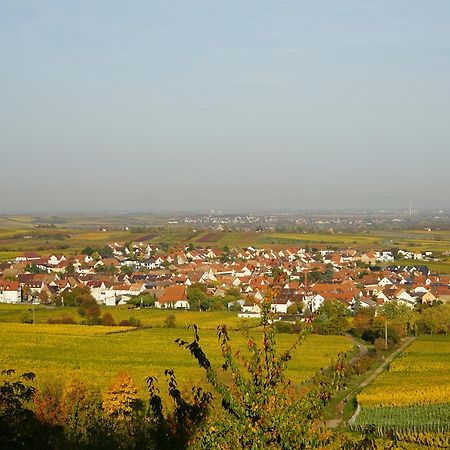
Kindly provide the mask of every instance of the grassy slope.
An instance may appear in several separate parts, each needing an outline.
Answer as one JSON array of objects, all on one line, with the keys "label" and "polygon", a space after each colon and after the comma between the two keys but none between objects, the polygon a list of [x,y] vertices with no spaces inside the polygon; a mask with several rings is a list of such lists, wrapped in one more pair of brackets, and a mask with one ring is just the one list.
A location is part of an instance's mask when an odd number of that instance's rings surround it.
[{"label": "grassy slope", "polygon": [[[3,368],[14,368],[20,371],[34,371],[37,375],[37,382],[59,379],[76,376],[91,384],[104,388],[119,371],[126,371],[134,378],[143,396],[145,391],[145,376],[155,375],[161,380],[165,379],[163,373],[165,368],[175,368],[181,387],[204,382],[204,375],[188,352],[177,347],[173,340],[179,337],[188,339],[192,336],[190,330],[181,329],[154,328],[131,332],[106,335],[106,327],[93,327],[70,325],[39,325],[8,323],[1,323],[0,345],[2,349],[0,365]],[[288,375],[294,382],[300,382],[305,380],[321,367],[329,365],[339,352],[351,350],[352,344],[347,338],[335,336],[309,336],[298,350],[289,365]],[[202,345],[214,365],[218,367],[221,361],[220,351],[215,331],[203,329],[200,333]],[[241,333],[232,331],[231,335],[234,348],[244,350],[245,340]],[[287,349],[296,337],[292,335],[278,335],[279,350]],[[254,331],[256,336],[260,336],[260,331]]]},{"label": "grassy slope", "polygon": [[[238,318],[236,313],[226,311],[208,312],[184,311],[185,310],[175,311],[152,309],[131,309],[127,306],[121,306],[119,307],[102,307],[102,314],[109,311],[117,324],[123,319],[129,319],[131,316],[141,321],[142,326],[147,327],[163,327],[165,320],[169,314],[175,315],[176,327],[186,327],[195,323],[201,325],[202,329],[215,330],[219,324],[225,324],[231,329],[237,329],[244,320]],[[64,316],[70,316],[76,323],[81,323],[83,319],[78,313],[77,308],[73,307],[63,307],[51,308],[37,305],[34,309],[35,323],[45,324],[49,318],[61,318]],[[26,304],[10,305],[4,304],[0,304],[0,322],[23,322],[24,318],[32,319],[33,309],[32,305]],[[253,326],[255,322],[251,320],[247,320],[244,322]]]}]

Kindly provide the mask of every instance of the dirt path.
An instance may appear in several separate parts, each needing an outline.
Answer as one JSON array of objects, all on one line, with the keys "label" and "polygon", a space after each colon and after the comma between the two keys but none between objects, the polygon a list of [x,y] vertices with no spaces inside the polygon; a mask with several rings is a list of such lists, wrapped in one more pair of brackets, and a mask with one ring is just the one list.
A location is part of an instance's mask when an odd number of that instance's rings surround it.
[{"label": "dirt path", "polygon": [[[337,428],[341,424],[342,420],[341,415],[342,417],[345,404],[349,400],[351,396],[371,383],[385,368],[394,358],[415,340],[415,337],[409,337],[404,340],[401,346],[388,357],[386,358],[380,366],[363,381],[357,386],[350,391],[343,400],[336,405],[336,413],[337,417],[333,419],[329,420],[325,422],[327,427],[332,428]],[[359,345],[358,346],[360,349],[360,353],[351,360],[349,364],[353,364],[367,352],[367,347]]]},{"label": "dirt path", "polygon": [[395,357],[414,341],[416,337],[409,337],[404,340],[403,344],[384,361],[368,378],[358,385],[358,387],[354,390],[358,390],[365,387],[373,381],[384,369]]}]

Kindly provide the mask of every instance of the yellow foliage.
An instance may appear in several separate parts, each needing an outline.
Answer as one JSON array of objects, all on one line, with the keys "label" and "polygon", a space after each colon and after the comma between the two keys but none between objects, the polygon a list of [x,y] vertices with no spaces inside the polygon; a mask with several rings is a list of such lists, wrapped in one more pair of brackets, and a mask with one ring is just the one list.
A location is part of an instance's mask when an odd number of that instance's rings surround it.
[{"label": "yellow foliage", "polygon": [[125,373],[119,373],[113,382],[103,395],[102,407],[106,414],[110,416],[122,419],[130,416],[137,406],[139,400],[138,391],[131,377]]},{"label": "yellow foliage", "polygon": [[391,363],[389,371],[383,373],[370,385],[358,395],[358,402],[363,406],[404,406],[422,404],[441,404],[448,403],[450,398],[450,351],[450,338],[443,336],[432,337],[424,336],[415,341],[403,354]]}]

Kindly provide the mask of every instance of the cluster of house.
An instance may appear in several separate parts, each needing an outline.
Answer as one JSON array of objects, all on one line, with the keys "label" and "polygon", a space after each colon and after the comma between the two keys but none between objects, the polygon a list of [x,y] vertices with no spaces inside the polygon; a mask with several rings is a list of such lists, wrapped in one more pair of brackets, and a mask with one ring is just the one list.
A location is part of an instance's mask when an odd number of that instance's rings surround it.
[{"label": "cluster of house", "polygon": [[339,300],[351,308],[376,306],[394,300],[412,307],[418,302],[432,303],[437,300],[450,301],[450,277],[431,274],[426,265],[404,266],[395,265],[394,257],[391,251],[368,252],[362,253],[352,249],[307,251],[301,248],[285,248],[277,250],[248,247],[244,249],[183,248],[172,252],[164,252],[160,249],[141,243],[124,245],[112,243],[108,257],[102,257],[98,254],[69,256],[53,255],[45,257],[35,253],[24,253],[14,260],[0,264],[0,303],[18,303],[22,301],[48,302],[77,286],[86,286],[98,303],[112,306],[127,303],[132,298],[144,293],[154,294],[156,308],[190,308],[187,288],[197,283],[204,286],[209,296],[224,297],[229,288],[239,289],[242,298],[238,302],[243,315],[258,315],[269,288],[273,283],[273,271],[284,272],[286,281],[276,289],[277,295],[271,299],[272,310],[278,313],[287,313],[291,305],[296,304],[299,311],[315,313],[327,299]]}]

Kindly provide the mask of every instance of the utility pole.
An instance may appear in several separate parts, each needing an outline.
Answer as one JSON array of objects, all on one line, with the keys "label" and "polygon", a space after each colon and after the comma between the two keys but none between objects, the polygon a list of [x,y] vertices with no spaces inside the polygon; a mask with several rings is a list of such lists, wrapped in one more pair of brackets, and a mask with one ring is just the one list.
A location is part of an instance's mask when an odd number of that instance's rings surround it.
[{"label": "utility pole", "polygon": [[388,345],[387,330],[387,317],[385,317],[385,347],[386,351],[388,349]]}]

